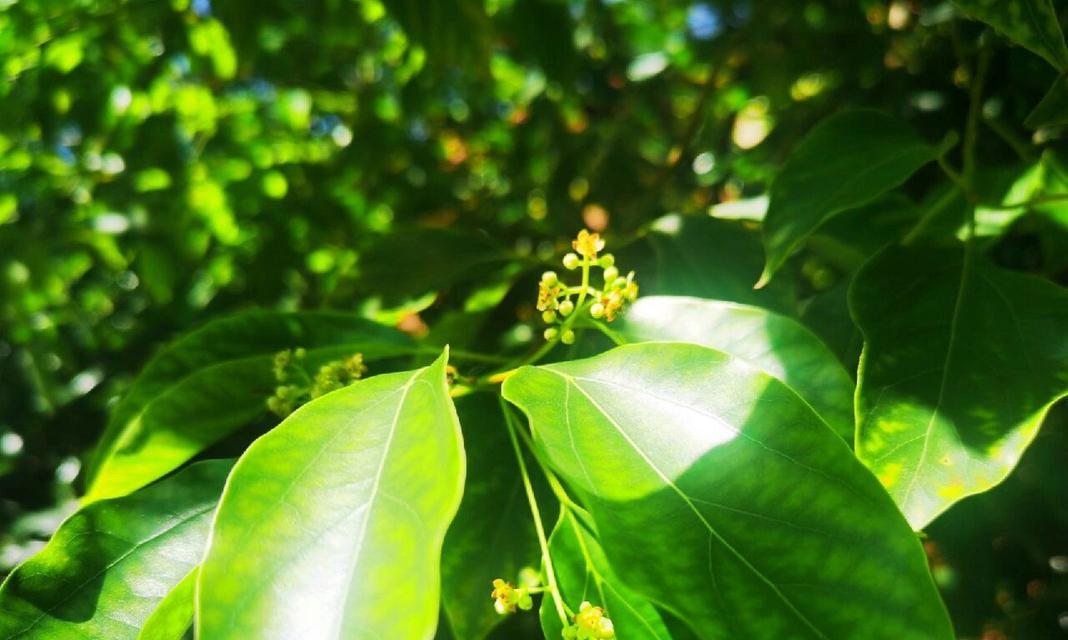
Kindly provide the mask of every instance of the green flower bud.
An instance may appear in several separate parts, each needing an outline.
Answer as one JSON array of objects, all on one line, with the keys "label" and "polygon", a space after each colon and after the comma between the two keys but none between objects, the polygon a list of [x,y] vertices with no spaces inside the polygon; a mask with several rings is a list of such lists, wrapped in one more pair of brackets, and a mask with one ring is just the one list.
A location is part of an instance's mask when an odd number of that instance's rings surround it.
[{"label": "green flower bud", "polygon": [[575,340],[575,332],[571,329],[565,329],[561,335],[561,342],[568,345],[573,344]]},{"label": "green flower bud", "polygon": [[607,283],[613,283],[619,277],[619,272],[617,268],[613,266],[611,266],[604,269],[604,281]]},{"label": "green flower bud", "polygon": [[294,357],[299,360],[300,359],[304,359],[306,356],[306,348],[300,347],[294,350]]},{"label": "green flower bud", "polygon": [[545,340],[550,342],[556,339],[560,331],[555,327],[550,327],[544,330],[543,335]]},{"label": "green flower bud", "polygon": [[542,274],[541,281],[542,282],[550,286],[556,284],[558,281],[558,275],[553,271],[547,271]]},{"label": "green flower bud", "polygon": [[608,268],[614,266],[614,256],[611,254],[605,254],[599,258],[599,265],[603,268]]},{"label": "green flower bud", "polygon": [[604,305],[598,302],[593,304],[590,309],[591,316],[596,319],[600,318],[604,315],[605,309]]},{"label": "green flower bud", "polygon": [[545,323],[553,323],[556,319],[556,312],[552,310],[547,310],[542,313],[542,318]]},{"label": "green flower bud", "polygon": [[569,300],[565,300],[559,304],[558,310],[560,314],[566,317],[572,313],[574,309],[574,304]]},{"label": "green flower bud", "polygon": [[565,255],[562,262],[564,267],[569,270],[573,270],[578,267],[581,263],[578,255],[572,252]]},{"label": "green flower bud", "polygon": [[628,282],[626,278],[622,277],[617,277],[612,283],[611,288],[616,289],[624,288]]},{"label": "green flower bud", "polygon": [[517,603],[520,610],[528,611],[532,609],[533,603],[532,599],[530,595],[526,590],[520,590]]}]

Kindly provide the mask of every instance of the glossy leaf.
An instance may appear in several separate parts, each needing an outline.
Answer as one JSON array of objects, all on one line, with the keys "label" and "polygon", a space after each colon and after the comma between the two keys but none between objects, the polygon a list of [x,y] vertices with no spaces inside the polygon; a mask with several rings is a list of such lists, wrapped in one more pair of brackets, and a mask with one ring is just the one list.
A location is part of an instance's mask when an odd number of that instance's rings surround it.
[{"label": "glossy leaf", "polygon": [[853,382],[832,353],[812,332],[794,320],[759,308],[727,302],[684,297],[652,296],[639,299],[627,313],[619,332],[620,336],[631,342],[666,341],[687,342],[714,348],[736,357],[785,383],[814,408],[830,427],[850,443],[854,441]]},{"label": "glossy leaf", "polygon": [[[549,539],[549,547],[558,584],[564,599],[571,609],[576,611],[584,600],[602,608],[613,623],[617,638],[621,640],[671,640],[671,636],[659,613],[651,603],[628,588],[617,578],[595,536],[575,515],[563,512]],[[551,592],[547,592],[542,601],[539,613],[545,637],[554,640],[561,637],[562,624]]]},{"label": "glossy leaf", "polygon": [[442,554],[442,602],[452,631],[457,637],[474,640],[482,638],[505,619],[494,611],[492,600],[488,596],[493,578],[500,578],[514,582],[523,567],[539,568],[541,554],[517,463],[511,454],[512,448],[497,395],[487,393],[477,393],[456,399],[456,406],[466,442],[473,444],[466,448],[468,478],[460,508],[446,536]]},{"label": "glossy leaf", "polygon": [[194,568],[167,595],[146,621],[138,636],[138,640],[182,640],[191,629],[193,623],[195,607],[195,588],[199,568]]},{"label": "glossy leaf", "polygon": [[438,619],[440,583],[439,569],[442,540],[460,502],[464,479],[464,452],[459,426],[445,380],[447,358],[445,354],[427,368],[372,377],[308,403],[250,447],[235,466],[223,496],[199,579],[197,632],[200,637],[219,639],[433,638]]},{"label": "glossy leaf", "polygon": [[285,348],[304,347],[309,352],[305,363],[313,372],[319,364],[359,352],[369,361],[412,351],[413,344],[406,336],[394,330],[350,315],[335,313],[248,312],[212,322],[170,344],[151,361],[114,410],[90,471],[86,502],[126,494],[168,473],[212,444],[267,412],[265,403],[277,384],[272,373],[273,356]]},{"label": "glossy leaf", "polygon": [[1057,69],[1061,71],[1068,70],[1068,50],[1051,0],[952,0],[969,17],[989,24],[1015,42],[1041,56]]},{"label": "glossy leaf", "polygon": [[863,342],[862,337],[849,314],[847,297],[849,281],[842,281],[830,289],[821,292],[806,300],[802,308],[801,321],[821,339],[851,374],[851,378],[855,378]]},{"label": "glossy leaf", "polygon": [[117,640],[137,638],[141,627],[159,603],[199,562],[207,540],[211,518],[232,462],[226,460],[196,463],[175,475],[131,495],[87,505],[66,520],[43,550],[14,570],[0,588],[0,638],[63,640]]},{"label": "glossy leaf", "polygon": [[1046,127],[1060,126],[1068,123],[1068,75],[1061,75],[1054,82],[1046,94],[1025,120],[1025,125],[1030,128],[1035,129]]},{"label": "glossy leaf", "polygon": [[[634,264],[643,294],[684,295],[724,300],[766,307],[780,312],[792,313],[794,305],[794,292],[786,278],[757,291],[753,290],[752,283],[760,273],[762,264],[759,234],[753,225],[742,222],[703,217],[668,215],[659,219],[653,224],[647,237],[655,252],[655,261],[645,270],[642,263]],[[622,258],[620,262],[630,268],[631,263]]]},{"label": "glossy leaf", "polygon": [[[690,344],[648,343],[624,346],[587,360],[520,369],[504,383],[504,395],[530,416],[532,430],[551,467],[575,488],[592,514],[605,553],[622,580],[640,594],[664,606],[687,623],[702,639],[743,638],[758,640],[787,638],[948,640],[953,635],[917,539],[879,483],[814,412],[781,382],[722,352]],[[848,594],[849,608],[842,608],[843,594]]]},{"label": "glossy leaf", "polygon": [[408,228],[380,237],[361,258],[361,280],[369,290],[382,291],[386,305],[398,304],[406,300],[445,289],[458,283],[474,280],[482,281],[487,272],[501,268],[509,262],[509,255],[495,242],[483,233],[432,228]]},{"label": "glossy leaf", "polygon": [[945,249],[891,248],[879,254],[856,276],[850,292],[851,311],[865,337],[857,394],[858,456],[877,474],[916,530],[923,527],[956,501],[994,486],[1009,474],[1035,435],[1050,405],[1068,392],[1068,291],[1046,281],[997,268],[959,246]]},{"label": "glossy leaf", "polygon": [[758,287],[766,285],[791,254],[806,238],[823,224],[843,212],[866,204],[899,185],[926,163],[936,159],[946,146],[930,146],[907,126],[882,112],[868,109],[840,111],[813,128],[793,151],[771,186],[769,208],[764,221],[764,242],[767,259]]}]

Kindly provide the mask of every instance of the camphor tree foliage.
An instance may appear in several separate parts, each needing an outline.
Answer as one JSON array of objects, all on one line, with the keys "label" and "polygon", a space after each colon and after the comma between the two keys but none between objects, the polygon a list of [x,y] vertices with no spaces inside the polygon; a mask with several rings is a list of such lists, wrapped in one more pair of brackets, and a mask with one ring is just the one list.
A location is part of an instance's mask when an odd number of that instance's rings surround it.
[{"label": "camphor tree foliage", "polygon": [[1058,402],[1068,391],[1068,88],[1063,6],[1050,0],[609,1],[605,0],[264,0],[0,0],[0,571],[0,638],[97,639],[644,639],[983,640],[1060,638],[1068,631],[1068,425]]}]

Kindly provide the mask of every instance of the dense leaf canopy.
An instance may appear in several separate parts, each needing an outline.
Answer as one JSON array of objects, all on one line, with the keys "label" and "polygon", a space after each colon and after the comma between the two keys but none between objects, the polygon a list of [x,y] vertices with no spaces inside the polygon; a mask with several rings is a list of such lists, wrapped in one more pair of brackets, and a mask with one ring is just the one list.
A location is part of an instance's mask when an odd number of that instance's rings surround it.
[{"label": "dense leaf canopy", "polygon": [[740,638],[1043,640],[1068,634],[1068,409],[1068,238],[1068,4],[1048,0],[0,0],[0,578],[0,638],[367,638],[458,640],[604,637],[713,640]]}]

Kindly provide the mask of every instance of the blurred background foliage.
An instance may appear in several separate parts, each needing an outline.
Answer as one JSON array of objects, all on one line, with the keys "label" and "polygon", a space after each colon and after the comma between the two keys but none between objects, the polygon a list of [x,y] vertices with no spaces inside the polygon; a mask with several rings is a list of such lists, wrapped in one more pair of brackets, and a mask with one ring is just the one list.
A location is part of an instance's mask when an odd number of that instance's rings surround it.
[{"label": "blurred background foliage", "polygon": [[[923,224],[945,230],[961,225],[960,209],[934,188],[942,176],[930,166],[906,184],[905,192],[827,225],[769,288],[752,291],[763,261],[755,222],[762,216],[768,180],[812,124],[844,106],[875,106],[903,119],[931,142],[964,125],[975,65],[989,64],[978,150],[985,200],[1018,202],[1052,184],[1068,187],[1062,128],[1027,129],[1023,122],[1057,76],[1044,60],[959,15],[950,2],[894,0],[433,0],[64,0],[0,0],[0,514],[0,574],[41,546],[80,491],[80,470],[116,397],[161,344],[213,316],[246,307],[354,310],[427,338],[488,352],[525,349],[537,334],[530,291],[537,271],[582,226],[602,231],[639,272],[644,292],[697,294],[762,305],[804,319],[853,368],[861,345],[846,311],[844,291],[853,270],[881,244],[911,228],[934,205],[944,211]],[[1068,638],[1068,495],[1062,456],[1068,448],[1068,411],[1054,413],[1012,478],[993,492],[966,501],[930,527],[927,549],[962,638]],[[1068,283],[1068,209],[1054,203],[1039,212],[980,211],[980,229],[999,263]]]}]

